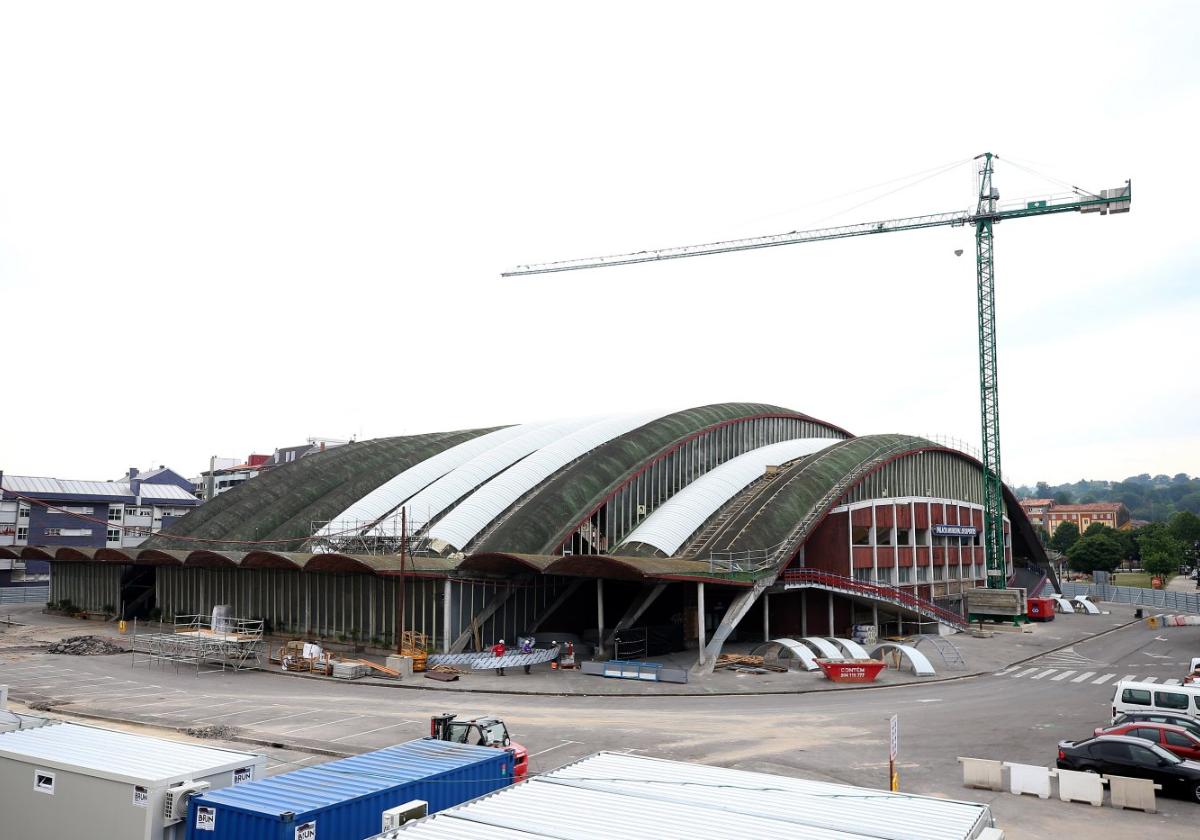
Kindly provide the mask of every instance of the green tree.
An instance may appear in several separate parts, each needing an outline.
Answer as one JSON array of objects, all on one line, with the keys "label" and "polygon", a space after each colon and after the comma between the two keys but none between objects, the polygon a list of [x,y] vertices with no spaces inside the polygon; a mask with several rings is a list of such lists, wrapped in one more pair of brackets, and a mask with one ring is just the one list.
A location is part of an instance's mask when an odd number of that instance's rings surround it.
[{"label": "green tree", "polygon": [[1173,515],[1167,526],[1169,535],[1181,543],[1187,561],[1194,564],[1200,557],[1200,517],[1187,510],[1182,510]]},{"label": "green tree", "polygon": [[1177,572],[1183,560],[1183,545],[1169,533],[1168,528],[1160,526],[1148,526],[1142,529],[1138,537],[1143,569],[1152,574],[1164,578]]},{"label": "green tree", "polygon": [[1088,528],[1084,531],[1083,536],[1087,536],[1104,531],[1111,531],[1110,527],[1100,522],[1094,522],[1088,526]]},{"label": "green tree", "polygon": [[1065,490],[1060,490],[1052,496],[1056,504],[1073,504],[1073,499],[1071,493]]},{"label": "green tree", "polygon": [[1120,543],[1109,533],[1096,533],[1091,535],[1082,537],[1066,552],[1069,566],[1072,570],[1081,572],[1100,571],[1113,571],[1122,560]]},{"label": "green tree", "polygon": [[1049,547],[1054,549],[1060,552],[1065,553],[1080,539],[1080,534],[1077,526],[1071,522],[1064,522],[1058,526],[1050,540]]}]

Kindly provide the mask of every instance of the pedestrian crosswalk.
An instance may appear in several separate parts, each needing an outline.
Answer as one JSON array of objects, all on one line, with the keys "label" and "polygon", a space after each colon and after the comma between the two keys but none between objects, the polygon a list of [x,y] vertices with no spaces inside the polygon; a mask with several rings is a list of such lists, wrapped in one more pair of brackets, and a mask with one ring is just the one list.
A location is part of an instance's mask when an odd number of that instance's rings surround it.
[{"label": "pedestrian crosswalk", "polygon": [[1101,672],[1097,670],[1083,670],[1076,668],[1046,667],[1045,660],[1050,660],[1049,656],[1043,657],[1039,665],[1033,667],[1013,666],[994,673],[994,676],[1015,679],[1041,680],[1066,684],[1113,685],[1121,681],[1135,681],[1147,683],[1158,683],[1164,685],[1181,685],[1181,679],[1138,674],[1121,674],[1117,672]]}]

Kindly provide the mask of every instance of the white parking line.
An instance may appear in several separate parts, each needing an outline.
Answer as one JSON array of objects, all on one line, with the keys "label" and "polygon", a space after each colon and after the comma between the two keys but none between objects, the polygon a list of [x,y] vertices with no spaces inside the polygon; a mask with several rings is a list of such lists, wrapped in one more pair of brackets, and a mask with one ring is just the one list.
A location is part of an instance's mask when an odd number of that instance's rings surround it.
[{"label": "white parking line", "polygon": [[572,744],[581,744],[581,742],[570,740],[565,740],[557,745],[532,754],[527,757],[532,758],[556,749]]},{"label": "white parking line", "polygon": [[[204,717],[195,719],[196,722],[205,722],[213,720],[254,711],[260,706],[252,704],[251,708],[225,713],[218,715]],[[236,701],[239,702],[250,702],[248,701]]]},{"label": "white parking line", "polygon": [[1085,681],[1091,677],[1095,676],[1096,672],[1084,672],[1070,681],[1073,683],[1079,683]]},{"label": "white parking line", "polygon": [[1063,671],[1063,672],[1052,677],[1052,681],[1060,681],[1078,672],[1071,670]]},{"label": "white parking line", "polygon": [[1031,679],[1036,680],[1041,679],[1058,670],[1059,669],[1054,668],[1050,668],[1045,670],[1038,674],[1032,676]]},{"label": "white parking line", "polygon": [[1102,675],[1092,682],[1092,684],[1103,684],[1108,682],[1112,678],[1117,675],[1114,673],[1110,673]]},{"label": "white parking line", "polygon": [[331,739],[331,743],[335,743],[353,738],[364,736],[377,732],[417,722],[412,720],[406,720],[398,723],[345,736],[339,738]]},{"label": "white parking line", "polygon": [[1118,682],[1127,681],[1134,681],[1138,679],[1138,674],[1129,674],[1120,678]]},{"label": "white parking line", "polygon": [[272,717],[256,721],[239,723],[239,726],[248,727],[270,722],[288,719],[311,714],[315,714],[319,712],[309,710],[305,712],[293,713],[280,716]]},{"label": "white parking line", "polygon": [[1020,666],[1015,666],[1000,671],[995,674],[997,676],[1002,676],[1010,673],[1017,670]]},{"label": "white parking line", "polygon": [[1147,676],[1149,677],[1144,677],[1139,681],[1146,683],[1152,683],[1156,682],[1158,678],[1154,676]]},{"label": "white parking line", "polygon": [[317,723],[296,728],[281,731],[280,734],[285,734],[332,725],[364,717],[363,715],[352,715],[352,716],[332,721]]}]

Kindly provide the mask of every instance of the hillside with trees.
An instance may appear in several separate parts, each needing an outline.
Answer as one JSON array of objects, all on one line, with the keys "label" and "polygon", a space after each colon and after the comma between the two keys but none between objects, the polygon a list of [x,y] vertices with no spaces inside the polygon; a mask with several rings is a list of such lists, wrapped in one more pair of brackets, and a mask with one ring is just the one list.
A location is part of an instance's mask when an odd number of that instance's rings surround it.
[{"label": "hillside with trees", "polygon": [[1134,519],[1165,523],[1176,513],[1182,511],[1200,515],[1200,477],[1191,477],[1184,472],[1172,476],[1143,474],[1118,481],[1081,480],[1074,483],[1054,485],[1039,481],[1034,487],[1022,486],[1014,489],[1019,498],[1052,498],[1060,504],[1075,504],[1099,502],[1123,502]]}]

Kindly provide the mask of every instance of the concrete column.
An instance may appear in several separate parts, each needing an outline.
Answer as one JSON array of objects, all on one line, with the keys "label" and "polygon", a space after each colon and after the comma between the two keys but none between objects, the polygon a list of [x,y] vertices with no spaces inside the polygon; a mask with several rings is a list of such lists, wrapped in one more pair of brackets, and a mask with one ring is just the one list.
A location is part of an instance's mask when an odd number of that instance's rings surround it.
[{"label": "concrete column", "polygon": [[878,628],[879,622],[879,613],[877,604],[872,604],[872,620],[874,625]]},{"label": "concrete column", "polygon": [[597,658],[604,658],[604,612],[603,579],[597,577],[597,587],[596,591],[597,595],[597,617],[598,633]]},{"label": "concrete column", "polygon": [[808,637],[807,610],[807,595],[809,590],[805,589],[800,590],[801,606],[801,637]]},{"label": "concrete column", "polygon": [[832,592],[827,592],[828,622],[828,636],[835,636],[834,625],[834,596]]},{"label": "concrete column", "polygon": [[704,666],[705,660],[705,648],[706,644],[705,623],[704,582],[697,582],[697,629],[699,648],[699,664]]},{"label": "concrete column", "polygon": [[442,623],[443,635],[442,652],[448,654],[450,651],[452,628],[451,617],[452,595],[452,586],[453,582],[448,578],[444,580],[443,601],[443,619]]},{"label": "concrete column", "polygon": [[769,603],[769,594],[764,593],[763,598],[763,636],[764,642],[770,641]]}]

